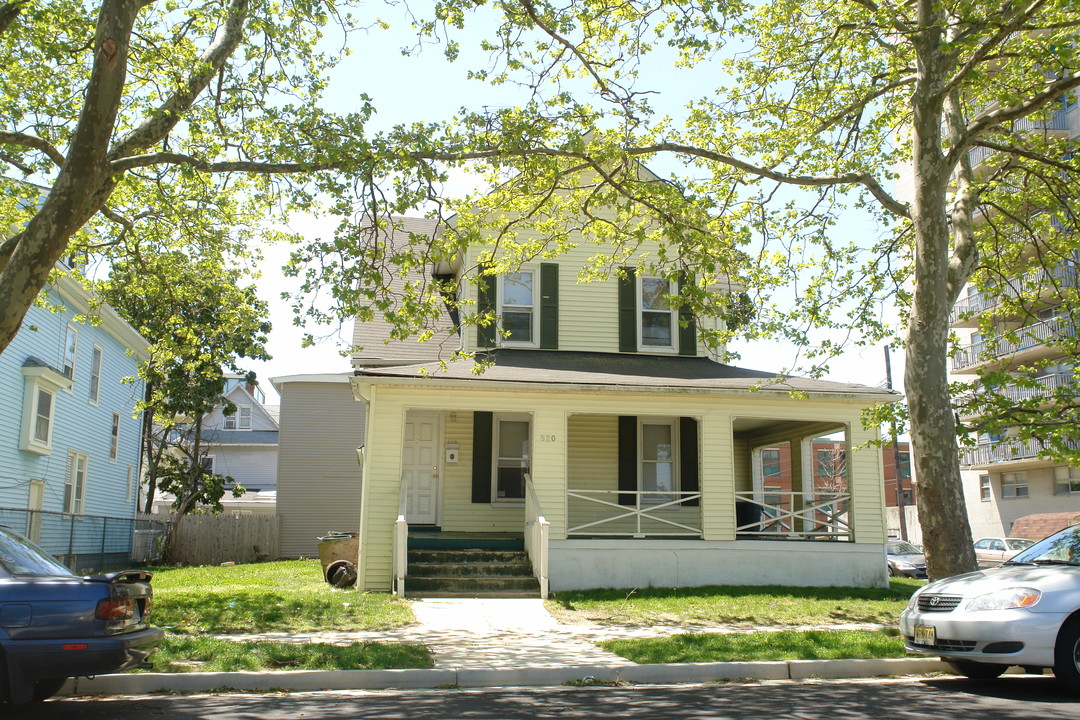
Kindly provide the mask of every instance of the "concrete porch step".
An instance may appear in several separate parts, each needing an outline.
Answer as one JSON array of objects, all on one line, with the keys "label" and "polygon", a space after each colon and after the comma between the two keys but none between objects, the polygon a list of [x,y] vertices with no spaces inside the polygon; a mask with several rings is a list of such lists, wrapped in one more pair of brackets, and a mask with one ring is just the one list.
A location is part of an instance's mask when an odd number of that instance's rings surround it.
[{"label": "concrete porch step", "polygon": [[505,597],[534,598],[539,597],[540,588],[537,579],[531,576],[524,577],[422,577],[407,576],[405,582],[406,597]]},{"label": "concrete porch step", "polygon": [[526,559],[513,562],[490,561],[477,563],[439,562],[408,562],[408,577],[507,577],[532,576],[532,566]]},{"label": "concrete porch step", "polygon": [[464,564],[471,565],[494,564],[528,563],[528,556],[524,551],[479,549],[467,550],[432,549],[414,549],[410,547],[407,553],[407,560],[410,566],[421,563],[436,564]]}]

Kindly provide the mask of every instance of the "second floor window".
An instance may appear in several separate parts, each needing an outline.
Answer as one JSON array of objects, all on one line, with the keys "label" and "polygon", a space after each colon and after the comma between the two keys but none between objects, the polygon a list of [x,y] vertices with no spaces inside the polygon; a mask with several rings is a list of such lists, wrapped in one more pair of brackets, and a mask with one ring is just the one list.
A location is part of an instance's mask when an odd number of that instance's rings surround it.
[{"label": "second floor window", "polygon": [[992,498],[991,479],[989,475],[981,475],[979,479],[980,481],[980,500],[984,501],[988,501]]},{"label": "second floor window", "polygon": [[1053,468],[1054,480],[1054,494],[1065,494],[1080,493],[1080,469],[1075,468],[1068,466],[1057,466]]},{"label": "second floor window", "polygon": [[89,401],[94,404],[98,404],[100,393],[100,386],[102,367],[102,351],[100,347],[94,346],[92,351],[91,368],[91,374],[89,390]]},{"label": "second floor window", "polygon": [[64,352],[64,361],[63,374],[70,380],[74,380],[78,337],[78,332],[74,327],[68,326],[66,334]]},{"label": "second floor window", "polygon": [[910,455],[908,451],[898,451],[897,455],[898,463],[898,471],[897,476],[903,479],[907,479],[911,477],[910,459]]},{"label": "second floor window", "polygon": [[33,441],[47,447],[51,442],[51,437],[54,395],[46,389],[38,387],[36,391],[37,395],[33,416]]},{"label": "second floor window", "polygon": [[640,326],[640,346],[644,349],[670,349],[675,347],[676,314],[669,304],[668,297],[671,293],[670,282],[661,278],[642,277],[639,284]]},{"label": "second floor window", "polygon": [[1002,498],[1028,497],[1029,490],[1026,472],[1014,472],[1012,473],[1003,473],[1001,479]]},{"label": "second floor window", "polygon": [[119,413],[114,412],[112,418],[109,458],[110,460],[115,461],[118,457],[118,450],[120,426],[121,417]]},{"label": "second floor window", "polygon": [[502,276],[501,290],[499,294],[499,306],[500,328],[502,332],[502,343],[534,344],[536,340],[535,326],[536,310],[536,279],[534,271],[530,269],[523,269]]}]

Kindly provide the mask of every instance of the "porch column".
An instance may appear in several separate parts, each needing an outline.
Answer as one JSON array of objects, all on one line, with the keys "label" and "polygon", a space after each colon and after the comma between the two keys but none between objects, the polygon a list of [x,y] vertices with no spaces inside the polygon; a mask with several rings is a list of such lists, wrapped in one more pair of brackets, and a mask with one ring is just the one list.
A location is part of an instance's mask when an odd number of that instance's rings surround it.
[{"label": "porch column", "polygon": [[[876,446],[867,446],[868,442],[879,439],[879,428],[863,429],[861,422],[854,421],[847,431],[847,449],[848,491],[851,495],[849,506],[850,520],[854,541],[858,543],[884,543],[887,537],[887,527],[885,514],[884,485],[882,450]],[[854,452],[853,448],[865,446]]]},{"label": "porch column", "polygon": [[566,539],[567,444],[568,432],[566,413],[560,409],[536,409],[533,414],[534,454],[530,464],[531,477],[543,512],[550,525],[549,540]]},{"label": "porch column", "polygon": [[735,513],[735,481],[734,454],[731,419],[729,415],[706,415],[700,417],[701,446],[700,461],[701,519],[704,540],[719,541],[730,541],[735,539],[736,518]]},{"label": "porch column", "polygon": [[[810,492],[813,488],[814,469],[812,464],[814,458],[812,446],[814,436],[796,438],[790,442],[791,458],[791,486],[792,493]],[[792,526],[792,531],[797,532],[805,530],[805,521],[798,513],[804,508],[804,496],[794,493],[791,497],[791,510],[796,513]]]},{"label": "porch column", "polygon": [[403,409],[399,403],[377,402],[377,389],[369,405],[367,440],[365,445],[360,524],[360,553],[356,590],[385,591],[391,590],[393,533],[400,500],[403,432]]}]

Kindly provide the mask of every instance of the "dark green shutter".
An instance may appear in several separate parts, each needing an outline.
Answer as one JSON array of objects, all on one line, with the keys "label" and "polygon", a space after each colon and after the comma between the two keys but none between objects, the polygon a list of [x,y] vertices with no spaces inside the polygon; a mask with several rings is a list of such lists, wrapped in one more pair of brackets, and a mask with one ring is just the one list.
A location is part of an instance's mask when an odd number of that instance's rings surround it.
[{"label": "dark green shutter", "polygon": [[[678,311],[679,326],[678,331],[678,354],[685,356],[697,356],[696,326],[693,314],[688,304],[681,304]],[[686,277],[684,273],[680,273],[678,288],[680,295],[686,282]]]},{"label": "dark green shutter", "polygon": [[619,343],[619,352],[637,352],[637,329],[638,325],[636,289],[636,274],[634,268],[626,267],[624,271],[624,277],[619,277],[618,282]]},{"label": "dark green shutter", "polygon": [[540,267],[540,290],[541,294],[540,309],[540,348],[545,349],[558,349],[559,298],[558,294],[559,286],[559,265],[552,263],[543,263]]},{"label": "dark green shutter", "polygon": [[492,456],[493,412],[479,411],[473,413],[473,447],[472,470],[472,503],[490,503],[491,499],[492,475]]},{"label": "dark green shutter", "polygon": [[[681,416],[679,429],[680,449],[680,489],[684,492],[698,492],[700,488],[698,421],[694,418]],[[699,506],[699,498],[685,500],[682,505],[693,506]]]},{"label": "dark green shutter", "polygon": [[[618,416],[618,487],[620,491],[634,492],[638,490],[637,433],[637,416]],[[622,505],[636,505],[636,496],[632,494],[620,494],[617,501]]]},{"label": "dark green shutter", "polygon": [[[481,275],[478,280],[478,288],[477,309],[479,314],[495,313],[496,307],[496,277],[489,275]],[[497,319],[486,325],[477,325],[477,346],[483,348],[491,348],[496,346],[497,329],[498,325]]]}]

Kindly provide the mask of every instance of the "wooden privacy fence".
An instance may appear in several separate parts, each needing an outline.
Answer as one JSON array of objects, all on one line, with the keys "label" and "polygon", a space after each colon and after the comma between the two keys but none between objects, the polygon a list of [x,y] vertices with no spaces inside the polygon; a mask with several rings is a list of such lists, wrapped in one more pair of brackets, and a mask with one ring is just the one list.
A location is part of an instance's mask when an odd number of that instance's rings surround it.
[{"label": "wooden privacy fence", "polygon": [[170,562],[191,565],[221,564],[225,562],[248,563],[277,559],[279,555],[279,523],[276,515],[250,515],[242,516],[197,514],[184,516],[178,520],[173,520],[170,534],[168,558]]}]

